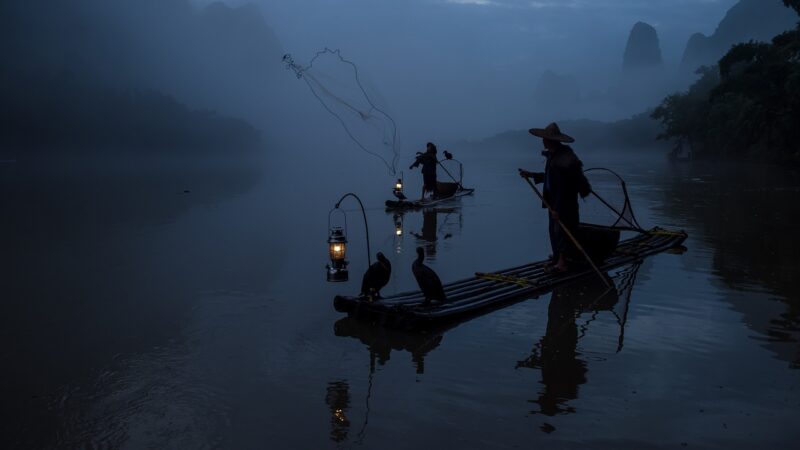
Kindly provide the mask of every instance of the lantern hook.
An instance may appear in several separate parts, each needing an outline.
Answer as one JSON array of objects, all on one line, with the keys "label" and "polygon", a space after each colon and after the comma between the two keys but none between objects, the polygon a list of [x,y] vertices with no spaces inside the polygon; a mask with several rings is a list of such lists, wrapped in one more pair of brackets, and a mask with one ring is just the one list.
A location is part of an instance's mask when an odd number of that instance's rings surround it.
[{"label": "lantern hook", "polygon": [[[329,214],[329,227],[330,225],[330,219],[331,213],[335,210],[340,209],[340,206],[344,199],[348,197],[352,197],[356,199],[361,209],[365,227],[365,232],[366,236],[368,259],[367,257],[368,265],[371,265],[371,256],[370,245],[369,232],[365,209],[362,202],[358,196],[353,193],[348,193],[343,195],[335,205],[334,209]],[[346,214],[345,216],[345,229],[346,227]]]}]

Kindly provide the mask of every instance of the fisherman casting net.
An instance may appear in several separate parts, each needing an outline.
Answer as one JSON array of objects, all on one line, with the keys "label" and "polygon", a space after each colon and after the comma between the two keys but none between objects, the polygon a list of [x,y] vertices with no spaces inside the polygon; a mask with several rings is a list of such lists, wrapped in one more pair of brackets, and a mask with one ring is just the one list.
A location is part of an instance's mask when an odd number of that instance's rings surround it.
[{"label": "fisherman casting net", "polygon": [[325,49],[315,54],[308,64],[304,66],[294,61],[290,54],[284,55],[283,60],[287,68],[295,73],[296,77],[304,81],[320,104],[337,119],[350,139],[363,151],[381,160],[394,176],[397,172],[396,168],[400,145],[395,121],[379,104],[375,94],[369,94],[363,83],[356,65],[352,62],[343,58],[339,50]]},{"label": "fisherman casting net", "polygon": [[605,168],[591,168],[583,171],[593,190],[584,200],[581,205],[581,222],[589,223],[611,227],[626,231],[644,231],[637,221],[633,211],[625,182],[617,173]]}]

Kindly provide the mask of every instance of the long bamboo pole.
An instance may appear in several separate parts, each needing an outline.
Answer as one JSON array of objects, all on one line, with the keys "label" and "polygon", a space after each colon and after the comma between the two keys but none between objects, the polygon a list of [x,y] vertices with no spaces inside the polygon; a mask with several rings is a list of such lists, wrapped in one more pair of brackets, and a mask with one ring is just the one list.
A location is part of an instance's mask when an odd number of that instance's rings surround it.
[{"label": "long bamboo pole", "polygon": [[[604,282],[608,288],[611,288],[611,284],[598,268],[574,236],[558,217],[557,222],[570,239],[583,255],[597,274]],[[555,212],[550,206],[543,196],[528,177],[523,177],[540,199],[551,214]]]}]

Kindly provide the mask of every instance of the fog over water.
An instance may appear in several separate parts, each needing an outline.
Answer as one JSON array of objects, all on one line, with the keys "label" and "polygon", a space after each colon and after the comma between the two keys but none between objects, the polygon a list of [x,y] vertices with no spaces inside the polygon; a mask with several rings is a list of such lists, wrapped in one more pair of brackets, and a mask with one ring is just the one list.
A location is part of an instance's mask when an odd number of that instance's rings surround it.
[{"label": "fog over water", "polygon": [[[735,41],[772,37],[798,20],[779,0],[541,0],[313,0],[277,1],[136,0],[6,1],[0,3],[0,305],[0,448],[521,448],[786,448],[798,440],[800,313],[795,225],[800,218],[797,168],[733,162],[666,162],[667,144],[653,139],[662,129],[647,114],[667,93],[687,88],[694,76],[685,66],[700,60],[711,63]],[[616,286],[611,296],[593,275],[473,318],[420,332],[402,332],[348,317],[332,308],[335,294],[357,295],[368,260],[361,210],[351,198],[342,203],[348,222],[350,280],[326,283],[328,214],[344,193],[355,192],[365,203],[371,251],[386,254],[394,269],[384,296],[418,288],[411,269],[417,247],[425,247],[427,264],[446,282],[545,259],[550,251],[545,212],[516,169],[542,170],[542,142],[526,132],[556,120],[576,139],[574,149],[587,167],[609,167],[624,177],[641,225],[686,230],[686,252],[663,253],[608,271]],[[455,154],[475,195],[433,208],[399,213],[384,209],[396,179],[402,175],[408,197],[418,197],[423,177],[409,166],[428,140]],[[314,53],[328,47],[357,65],[361,86],[336,58],[308,69]],[[281,60],[290,53],[303,76],[318,76],[323,90],[314,91]],[[394,130],[399,144],[395,174],[358,144],[391,161]],[[707,53],[686,50],[691,34],[708,35]],[[617,180],[593,179],[594,187],[623,198]],[[581,214],[589,222],[597,211],[584,201]],[[389,117],[369,110],[370,101]]]}]

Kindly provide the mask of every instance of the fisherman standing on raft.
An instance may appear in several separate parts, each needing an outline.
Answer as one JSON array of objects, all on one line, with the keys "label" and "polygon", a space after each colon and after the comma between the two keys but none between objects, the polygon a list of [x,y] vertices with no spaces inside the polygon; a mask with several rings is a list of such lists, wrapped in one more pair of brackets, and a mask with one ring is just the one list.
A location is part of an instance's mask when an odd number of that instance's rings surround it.
[{"label": "fisherman standing on raft", "polygon": [[[579,222],[579,214],[578,195],[585,198],[592,190],[583,172],[583,165],[570,146],[564,144],[574,142],[573,138],[561,132],[556,123],[551,123],[545,129],[533,128],[528,131],[533,135],[542,138],[545,149],[542,153],[546,158],[545,172],[532,172],[518,168],[521,178],[533,178],[535,184],[544,183],[543,194],[544,200],[551,208],[549,216],[549,233],[552,251],[552,260],[549,271],[564,272],[568,270],[566,257],[573,251],[573,246],[567,234],[561,227],[559,220],[575,236]],[[543,201],[542,208],[547,208]]]},{"label": "fisherman standing on raft", "polygon": [[426,153],[417,152],[416,161],[408,168],[411,170],[421,165],[422,169],[421,170],[423,177],[422,199],[424,199],[426,192],[431,192],[431,198],[436,198],[437,194],[437,168],[438,160],[436,156],[437,152],[436,146],[429,141],[426,146]]}]

